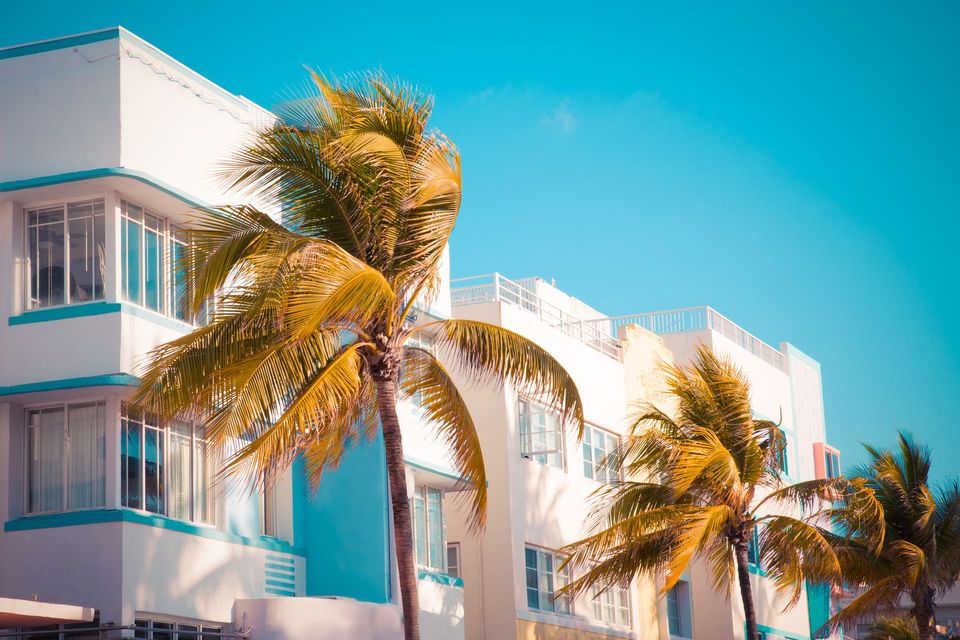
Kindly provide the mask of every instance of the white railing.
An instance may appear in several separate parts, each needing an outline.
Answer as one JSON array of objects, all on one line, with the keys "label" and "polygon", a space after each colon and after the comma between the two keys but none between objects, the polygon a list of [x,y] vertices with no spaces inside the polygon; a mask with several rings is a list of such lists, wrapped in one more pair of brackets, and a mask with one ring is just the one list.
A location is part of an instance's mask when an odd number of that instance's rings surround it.
[{"label": "white railing", "polygon": [[604,325],[581,320],[541,298],[535,291],[535,278],[515,282],[496,273],[451,280],[451,298],[453,307],[497,301],[505,302],[529,311],[551,326],[610,357],[619,359],[619,342]]},{"label": "white railing", "polygon": [[787,372],[786,359],[783,353],[754,336],[709,306],[615,317],[606,319],[586,321],[591,324],[600,325],[601,330],[606,329],[613,335],[618,336],[620,328],[629,325],[636,325],[659,335],[711,329],[723,335],[744,349],[782,371]]}]

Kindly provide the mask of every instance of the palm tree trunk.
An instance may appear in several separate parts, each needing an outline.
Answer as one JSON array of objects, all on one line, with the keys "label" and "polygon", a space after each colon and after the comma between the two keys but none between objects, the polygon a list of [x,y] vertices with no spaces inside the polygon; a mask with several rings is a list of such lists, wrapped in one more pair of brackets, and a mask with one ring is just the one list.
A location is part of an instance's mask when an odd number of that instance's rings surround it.
[{"label": "palm tree trunk", "polygon": [[734,543],[738,574],[740,591],[745,616],[746,630],[746,640],[759,640],[759,635],[757,627],[756,612],[753,599],[748,566],[748,545],[746,541],[739,541]]},{"label": "palm tree trunk", "polygon": [[375,382],[377,391],[379,411],[383,433],[393,516],[395,549],[399,578],[405,640],[420,640],[419,617],[418,578],[415,564],[413,535],[406,481],[405,468],[399,419],[396,412],[396,380],[391,378],[377,378]]},{"label": "palm tree trunk", "polygon": [[933,592],[929,589],[924,589],[924,594],[915,599],[912,611],[917,627],[919,640],[934,640],[935,636],[935,624],[933,598]]}]

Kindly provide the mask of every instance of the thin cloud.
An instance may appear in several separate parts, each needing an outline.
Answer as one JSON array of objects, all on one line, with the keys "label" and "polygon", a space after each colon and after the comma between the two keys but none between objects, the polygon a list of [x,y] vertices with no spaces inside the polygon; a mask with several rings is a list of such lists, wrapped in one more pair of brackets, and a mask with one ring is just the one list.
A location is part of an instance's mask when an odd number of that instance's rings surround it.
[{"label": "thin cloud", "polygon": [[557,129],[564,134],[568,134],[574,131],[578,125],[578,121],[574,113],[570,107],[569,100],[564,97],[552,112],[543,116],[542,122],[545,126]]}]

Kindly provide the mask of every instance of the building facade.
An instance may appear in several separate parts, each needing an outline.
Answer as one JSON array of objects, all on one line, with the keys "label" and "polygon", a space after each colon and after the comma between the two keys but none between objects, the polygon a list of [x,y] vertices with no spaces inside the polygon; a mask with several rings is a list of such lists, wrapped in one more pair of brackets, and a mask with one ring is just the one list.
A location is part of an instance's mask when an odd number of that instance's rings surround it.
[{"label": "building facade", "polygon": [[[216,467],[198,424],[160,421],[126,404],[143,358],[154,346],[186,334],[205,319],[186,314],[175,266],[191,216],[211,204],[239,204],[242,196],[223,190],[215,169],[258,128],[272,124],[272,113],[219,87],[126,30],[116,28],[0,50],[0,624],[0,628],[75,623],[73,628],[118,627],[110,635],[154,638],[243,637],[258,638],[395,638],[401,627],[382,439],[357,446],[314,494],[309,491],[297,466],[266,495],[252,495],[244,488],[215,480]],[[426,437],[416,407],[403,405],[401,413],[410,457],[408,481],[417,506],[423,638],[455,638],[463,636],[462,582],[446,573],[442,502],[456,480],[444,451]],[[443,296],[422,314],[442,316],[450,312]],[[256,204],[277,215],[272,202]]]},{"label": "building facade", "polygon": [[[511,388],[474,390],[466,397],[479,429],[490,481],[490,509],[487,533],[481,540],[471,540],[462,529],[451,529],[452,539],[457,537],[465,586],[468,640],[499,638],[639,638],[740,640],[746,636],[740,600],[713,593],[704,567],[695,561],[678,584],[661,599],[652,583],[637,579],[629,590],[612,590],[598,598],[588,594],[574,602],[552,601],[553,592],[572,577],[556,570],[561,558],[556,550],[586,535],[591,513],[591,493],[610,476],[596,464],[622,437],[628,415],[641,403],[652,403],[669,412],[672,408],[660,363],[690,364],[701,343],[740,366],[750,381],[754,412],[779,423],[787,437],[786,481],[793,482],[839,474],[839,453],[827,443],[819,364],[786,342],[778,349],[767,345],[709,307],[610,318],[538,278],[512,281],[497,274],[453,282],[454,316],[487,321],[527,336],[548,349],[573,375],[582,397],[587,425],[582,443],[534,400]],[[828,617],[832,607],[828,589],[807,584],[797,607],[783,611],[756,555],[751,570],[761,632],[764,640],[809,640]]]}]

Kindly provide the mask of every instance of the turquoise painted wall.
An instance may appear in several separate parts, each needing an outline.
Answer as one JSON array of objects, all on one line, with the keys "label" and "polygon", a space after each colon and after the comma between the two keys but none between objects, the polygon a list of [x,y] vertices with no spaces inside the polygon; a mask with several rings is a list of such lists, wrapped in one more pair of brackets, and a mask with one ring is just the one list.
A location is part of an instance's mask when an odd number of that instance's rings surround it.
[{"label": "turquoise painted wall", "polygon": [[306,549],[306,596],[338,595],[376,603],[388,603],[391,599],[391,558],[389,515],[389,497],[383,438],[379,435],[372,441],[358,444],[347,453],[337,469],[325,472],[317,491],[313,494],[307,485],[302,461],[294,466],[293,506],[294,544]]},{"label": "turquoise painted wall", "polygon": [[814,638],[827,638],[830,632],[827,630],[818,634],[817,631],[830,617],[831,613],[830,592],[830,585],[823,585],[807,582],[806,586],[808,601],[808,611],[810,628]]}]

